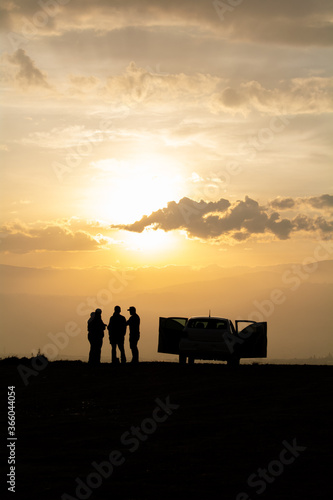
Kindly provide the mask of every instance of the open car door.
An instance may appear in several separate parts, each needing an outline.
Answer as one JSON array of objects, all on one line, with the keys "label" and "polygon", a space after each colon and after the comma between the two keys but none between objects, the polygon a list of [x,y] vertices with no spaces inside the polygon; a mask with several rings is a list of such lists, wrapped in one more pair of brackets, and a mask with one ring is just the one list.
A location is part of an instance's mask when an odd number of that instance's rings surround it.
[{"label": "open car door", "polygon": [[[237,346],[237,353],[240,358],[256,358],[267,357],[267,322],[256,322],[245,320],[236,320],[236,334],[239,339],[239,343]],[[243,329],[239,328],[239,323],[251,323]]]},{"label": "open car door", "polygon": [[187,321],[187,318],[177,317],[171,317],[167,318],[159,317],[159,333],[158,348],[158,352],[162,353],[173,354],[179,354],[179,343],[181,336],[182,332]]}]

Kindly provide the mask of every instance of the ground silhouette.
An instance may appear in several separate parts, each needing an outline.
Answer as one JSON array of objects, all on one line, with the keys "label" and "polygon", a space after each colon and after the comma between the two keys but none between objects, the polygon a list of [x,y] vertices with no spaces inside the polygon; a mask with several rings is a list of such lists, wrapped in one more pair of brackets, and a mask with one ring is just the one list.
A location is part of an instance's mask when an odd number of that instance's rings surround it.
[{"label": "ground silhouette", "polygon": [[[25,387],[16,366],[23,362],[28,366],[32,362],[26,358],[22,361],[13,359],[0,361],[0,374],[4,382],[2,400],[6,400],[6,385],[16,385],[17,449],[17,499],[59,499],[64,492],[76,499],[77,478],[84,482],[95,469],[93,465],[107,460],[111,452],[117,450],[124,461],[85,498],[98,499],[216,499],[315,499],[327,498],[327,492],[331,491],[330,468],[332,433],[332,397],[333,368],[329,366],[242,365],[234,371],[223,364],[198,363],[192,366],[156,362],[120,365],[102,364],[95,368],[79,361],[50,362],[37,375],[29,377],[29,383]],[[286,441],[291,447],[294,441],[304,450],[280,473],[276,462],[272,470],[277,474],[271,482],[264,481],[265,491],[258,496],[259,486],[249,486],[248,479],[278,460]],[[132,428],[139,429],[141,438],[133,437]],[[169,413],[162,407],[170,402]]]}]

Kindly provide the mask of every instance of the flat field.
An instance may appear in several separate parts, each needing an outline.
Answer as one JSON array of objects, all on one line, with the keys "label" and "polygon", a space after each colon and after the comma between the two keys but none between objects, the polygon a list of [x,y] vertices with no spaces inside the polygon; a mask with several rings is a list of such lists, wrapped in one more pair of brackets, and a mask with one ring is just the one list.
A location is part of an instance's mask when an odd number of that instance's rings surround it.
[{"label": "flat field", "polygon": [[[26,374],[26,386],[18,370],[19,360],[5,359],[0,362],[0,372],[2,383],[2,401],[6,402],[8,386],[15,386],[16,410],[15,470],[16,494],[8,492],[9,498],[42,500],[65,499],[133,500],[156,499],[219,499],[236,500],[271,499],[293,499],[312,500],[332,498],[332,452],[333,366],[259,365],[242,365],[237,369],[230,369],[226,365],[205,363],[183,366],[174,363],[154,362],[113,366],[105,363],[94,369],[82,362],[70,361],[51,362],[34,374]],[[10,449],[4,446],[5,466],[2,478],[8,473],[7,457]],[[32,369],[31,360],[25,360],[25,366]],[[6,428],[6,412],[0,417]]]}]

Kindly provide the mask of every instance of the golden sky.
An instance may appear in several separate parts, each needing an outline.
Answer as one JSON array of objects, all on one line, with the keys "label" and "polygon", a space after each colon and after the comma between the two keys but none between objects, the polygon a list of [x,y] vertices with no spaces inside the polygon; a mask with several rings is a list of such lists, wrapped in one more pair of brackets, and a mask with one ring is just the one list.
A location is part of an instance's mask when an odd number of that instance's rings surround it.
[{"label": "golden sky", "polygon": [[53,267],[176,265],[204,266],[216,263],[225,266],[286,263],[312,256],[319,241],[328,239],[332,231],[332,134],[332,3],[327,0],[265,0],[229,0],[225,2],[201,0],[128,0],[124,1],[90,0],[1,1],[2,44],[1,63],[2,108],[0,153],[1,157],[1,263],[20,266]]}]

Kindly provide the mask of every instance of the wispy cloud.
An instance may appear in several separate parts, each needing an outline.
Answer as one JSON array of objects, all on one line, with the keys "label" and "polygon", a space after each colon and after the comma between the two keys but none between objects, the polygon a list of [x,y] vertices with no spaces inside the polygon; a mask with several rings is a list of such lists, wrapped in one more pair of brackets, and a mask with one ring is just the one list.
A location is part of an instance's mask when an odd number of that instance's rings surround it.
[{"label": "wispy cloud", "polygon": [[133,60],[122,74],[109,77],[107,81],[106,89],[108,96],[123,100],[127,103],[148,101],[163,101],[167,98],[172,99],[178,98],[189,99],[193,102],[193,98],[198,98],[206,95],[210,95],[222,81],[220,78],[209,75],[198,73],[191,75],[187,75],[183,73],[175,74],[162,74],[154,73],[147,69],[138,67]]},{"label": "wispy cloud", "polygon": [[33,60],[27,55],[26,51],[20,48],[16,50],[13,54],[7,54],[6,58],[9,63],[17,67],[18,69],[13,78],[15,82],[20,86],[25,89],[32,88],[39,88],[50,89],[46,73],[42,71],[38,68]]}]

